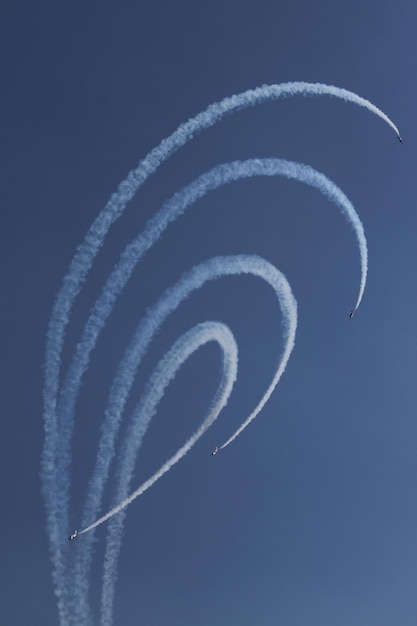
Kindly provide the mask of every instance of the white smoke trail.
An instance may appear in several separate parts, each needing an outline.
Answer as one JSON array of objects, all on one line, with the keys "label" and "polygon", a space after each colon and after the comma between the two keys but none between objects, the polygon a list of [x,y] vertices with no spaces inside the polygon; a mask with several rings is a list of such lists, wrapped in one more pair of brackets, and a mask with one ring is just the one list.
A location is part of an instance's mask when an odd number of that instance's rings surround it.
[{"label": "white smoke trail", "polygon": [[[139,325],[120,365],[113,381],[109,407],[106,411],[105,424],[102,432],[106,434],[113,428],[112,424],[119,421],[138,366],[150,343],[163,322],[192,292],[202,287],[205,282],[227,276],[250,274],[264,279],[274,290],[280,306],[283,319],[284,349],[278,368],[282,376],[294,344],[297,321],[297,312],[296,303],[290,287],[283,274],[267,261],[257,256],[240,255],[227,257],[217,257],[195,267],[191,270],[173,287],[168,290],[155,306],[151,308]],[[89,532],[118,512],[144,491],[167,471],[165,467],[169,467],[183,456],[182,449],[170,461],[131,496],[108,513],[82,530],[80,534]],[[97,481],[100,477],[97,472]]]},{"label": "white smoke trail", "polygon": [[[117,562],[122,538],[122,531],[126,507],[149,488],[186,454],[218,416],[225,403],[223,401],[215,403],[206,419],[195,433],[174,456],[170,459],[150,478],[129,496],[127,496],[133,472],[137,451],[141,444],[148,425],[164,392],[167,382],[172,379],[171,367],[174,372],[194,348],[187,346],[188,338],[179,347],[175,347],[163,360],[156,370],[143,397],[134,412],[135,418],[125,437],[125,443],[119,455],[119,465],[115,500],[119,502],[113,509],[85,531],[91,530],[98,525],[116,515],[110,524],[107,537],[102,596],[102,625],[108,626],[111,622]],[[272,387],[277,385],[281,375],[284,371],[294,345],[297,320],[296,303],[285,277],[267,262],[257,257],[229,257],[224,260],[223,271],[239,272],[243,269],[262,277],[273,287],[280,306],[283,319],[284,337],[284,349],[277,371],[267,393],[272,394]],[[209,266],[212,262],[197,267],[197,275],[205,271],[205,265]],[[261,402],[266,403],[265,395]],[[218,265],[219,258],[214,262]]]},{"label": "white smoke trail", "polygon": [[[118,296],[128,280],[135,266],[149,248],[156,242],[168,225],[184,212],[192,203],[210,191],[239,178],[262,175],[269,176],[281,175],[316,187],[339,207],[354,229],[359,245],[362,269],[361,282],[357,304],[358,307],[365,286],[367,263],[367,252],[366,241],[361,222],[352,205],[340,189],[323,175],[308,166],[279,159],[253,159],[245,161],[221,165],[204,174],[172,197],[148,223],[143,232],[125,249],[120,261],[106,283],[86,325],[82,340],[77,347],[74,359],[63,387],[61,399],[62,408],[61,413],[65,422],[71,419],[82,375],[88,365],[89,356]],[[102,426],[105,434],[100,442],[96,469],[90,484],[83,518],[83,525],[88,523],[97,516],[110,464],[114,454],[114,443],[121,417],[120,412],[113,407],[111,399],[108,413],[112,416],[109,425]],[[84,545],[80,557],[81,561],[91,558],[91,551]],[[61,457],[70,452],[61,448]],[[82,604],[79,596],[75,603],[78,607]],[[84,595],[88,586],[81,584]],[[72,587],[73,593],[76,588],[75,582]]]},{"label": "white smoke trail", "polygon": [[[148,312],[140,323],[120,364],[111,386],[109,402],[107,407],[98,449],[96,467],[90,482],[82,522],[89,525],[78,534],[86,533],[105,521],[128,504],[130,500],[92,524],[101,501],[110,460],[114,453],[115,440],[127,398],[141,360],[161,325],[172,312],[194,291],[201,288],[205,282],[229,275],[249,274],[262,278],[271,285],[277,295],[283,318],[284,346],[284,354],[278,366],[279,376],[274,376],[275,386],[284,370],[294,344],[297,319],[296,303],[286,279],[276,268],[266,261],[256,256],[239,255],[230,257],[218,257],[197,266],[185,274],[179,282],[170,288]],[[93,536],[86,536],[78,546],[75,571],[71,571],[71,615],[77,615],[80,610],[86,608],[88,588],[88,573],[91,563],[91,552]],[[148,488],[185,454],[196,439],[192,438],[187,444],[150,479],[142,487],[141,493]],[[198,438],[203,433],[199,431]]]},{"label": "white smoke trail", "polygon": [[[285,277],[267,261],[255,256],[237,256],[235,257],[219,257],[195,267],[180,280],[178,284],[171,288],[149,312],[145,321],[141,322],[119,368],[113,384],[114,401],[110,403],[112,410],[106,412],[107,423],[102,431],[105,433],[112,429],[112,421],[118,422],[142,355],[146,352],[149,343],[167,316],[193,291],[200,288],[207,280],[212,280],[226,275],[251,274],[262,278],[268,282],[275,291],[282,312],[284,337],[284,350],[275,375],[267,393],[272,394],[271,387],[276,385],[284,371],[294,345],[297,320],[296,303]],[[186,454],[217,416],[223,405],[223,401],[216,403],[206,419],[193,436],[150,478],[146,481],[134,492],[106,514],[82,530],[79,534],[87,533],[117,514],[152,485]],[[121,456],[120,485],[118,494],[126,493],[130,484],[131,464],[144,434],[143,423],[148,424],[154,411],[154,400],[159,401],[158,387],[165,385],[158,379],[161,371],[159,367],[150,387],[153,391],[150,404],[146,397],[140,403],[141,410],[135,411],[138,420],[142,420],[142,426],[132,426],[136,431],[133,448],[126,454],[131,444],[131,430],[127,433],[124,453]],[[117,560],[121,539],[122,520],[116,523],[108,541],[114,546],[107,549],[103,594],[103,615],[107,615],[107,623],[114,593],[113,586],[115,581]],[[83,541],[79,551],[84,554],[82,575],[72,578],[77,604],[83,592],[89,563],[90,546]],[[82,588],[76,589],[77,579]],[[76,604],[74,610],[81,606]]]},{"label": "white smoke trail", "polygon": [[[107,318],[110,314],[117,298],[131,275],[135,266],[145,253],[159,238],[168,225],[180,215],[198,198],[226,183],[245,177],[262,175],[269,176],[282,175],[316,187],[339,207],[353,228],[358,241],[361,260],[361,281],[356,306],[360,303],[366,283],[367,263],[367,248],[364,230],[358,215],[350,202],[340,189],[322,174],[308,166],[279,159],[253,159],[242,162],[235,162],[217,167],[202,176],[179,192],[149,221],[144,230],[125,250],[120,261],[106,283],[87,323],[63,388],[61,414],[68,420],[73,410],[82,375],[88,365],[88,359]],[[95,483],[86,502],[91,502],[100,491]]]},{"label": "white smoke trail", "polygon": [[[216,322],[207,322],[198,325],[180,337],[159,363],[147,384],[142,397],[135,409],[122,445],[119,451],[114,500],[115,504],[127,497],[134,470],[137,452],[147,431],[149,424],[168,385],[172,381],[182,364],[199,348],[210,341],[216,341],[223,352],[222,377],[208,414],[197,431],[188,443],[190,448],[192,440],[196,441],[215,420],[228,401],[237,375],[238,352],[236,343],[229,329],[223,324]],[[116,567],[122,539],[122,532],[125,515],[125,510],[112,520],[108,527],[103,577],[101,626],[106,626],[112,624],[112,609],[116,579]]]},{"label": "white smoke trail", "polygon": [[53,579],[62,624],[69,620],[65,607],[67,594],[65,563],[68,550],[62,544],[62,537],[68,528],[68,495],[69,483],[67,458],[58,468],[61,459],[60,438],[69,439],[72,431],[72,422],[60,418],[57,405],[60,380],[61,358],[65,333],[73,303],[79,292],[95,257],[111,225],[122,214],[127,203],[145,181],[163,162],[197,133],[213,125],[228,113],[269,100],[298,95],[306,96],[325,95],[337,97],[364,107],[384,120],[399,135],[398,129],[388,117],[370,102],[349,91],[326,85],[296,82],[279,85],[268,85],[233,96],[210,106],[203,112],[179,127],[171,136],[164,140],[128,175],[91,226],[83,243],[79,246],[55,301],[48,329],[45,366],[44,411],[45,442],[42,457],[42,480],[53,569]]},{"label": "white smoke trail", "polygon": [[[114,438],[128,394],[141,358],[145,354],[150,342],[167,316],[193,291],[200,288],[207,280],[212,280],[222,276],[246,273],[261,277],[273,287],[279,300],[283,316],[285,353],[287,361],[294,341],[296,322],[296,304],[285,278],[271,265],[258,257],[244,256],[235,257],[218,257],[194,268],[189,272],[174,286],[169,289],[141,322],[121,363],[112,385],[111,396],[105,418],[96,466],[100,469],[108,458],[108,444],[114,445]],[[92,537],[87,536],[79,546],[77,557],[74,561],[77,565],[77,572],[71,572],[71,590],[73,597],[71,613],[76,615],[79,608],[85,606],[85,597],[88,586],[88,570],[91,558],[91,547]],[[98,470],[93,476],[89,490],[91,500],[87,497],[88,516],[98,505],[97,492],[101,492],[103,486],[101,482],[102,476]],[[186,446],[141,488],[145,490],[167,471],[188,449],[189,441]],[[114,510],[109,514],[87,527],[80,534],[87,532],[115,514]]]},{"label": "white smoke trail", "polygon": [[[131,275],[136,265],[146,252],[158,239],[171,222],[175,220],[197,199],[221,185],[246,177],[263,175],[268,176],[281,175],[310,185],[318,189],[335,203],[342,212],[354,230],[358,241],[361,260],[361,282],[356,306],[359,305],[365,286],[367,267],[367,246],[362,224],[352,204],[338,187],[323,175],[308,166],[279,159],[252,159],[246,161],[223,164],[204,174],[173,196],[154,217],[149,220],[142,233],[126,248],[119,262],[107,281],[87,323],[81,340],[77,348],[61,393],[60,404],[61,408],[60,413],[65,424],[71,421],[81,378],[88,365],[89,356],[97,340],[98,336],[113,308],[118,296]],[[121,416],[112,406],[112,399],[107,413],[112,416],[109,425],[103,425],[103,436],[100,442],[96,468],[90,484],[83,519],[83,526],[96,517],[107,477],[110,463],[114,455],[114,443]],[[66,454],[69,460],[69,439],[63,435],[63,441],[60,450],[61,460]],[[84,545],[80,557],[82,561],[90,557],[90,550]],[[79,607],[82,603],[79,597],[74,604]],[[82,587],[84,594],[88,587],[83,582]],[[77,585],[73,584],[73,593]]]},{"label": "white smoke trail", "polygon": [[[119,262],[107,281],[87,323],[64,385],[62,414],[68,418],[75,403],[76,396],[82,375],[88,365],[88,359],[107,318],[111,314],[114,304],[131,275],[135,267],[144,254],[159,238],[168,225],[180,215],[198,198],[226,183],[245,177],[262,175],[269,176],[282,175],[316,187],[339,207],[354,230],[359,246],[361,261],[361,280],[356,307],[360,304],[365,286],[367,270],[367,248],[365,234],[359,217],[349,200],[338,187],[323,175],[308,166],[279,159],[254,159],[250,160],[221,165],[206,173],[175,195],[164,206],[148,223],[142,233],[126,248]],[[95,483],[87,500],[90,503],[99,490]]]},{"label": "white smoke trail", "polygon": [[[204,430],[212,423],[228,400],[237,372],[237,346],[232,334],[226,325],[217,322],[205,322],[195,327],[180,337],[159,363],[149,381],[128,425],[128,429],[119,451],[119,467],[116,473],[116,493],[114,501],[118,502],[127,495],[132,474],[137,450],[167,386],[174,377],[177,371],[193,352],[210,341],[216,341],[223,352],[223,363],[221,380],[210,411],[203,425]],[[91,544],[90,537],[86,537],[79,543],[72,574],[72,601],[71,612],[74,625],[83,623],[88,609],[88,589],[83,586],[87,576],[91,555],[86,556],[86,551],[91,553]],[[117,558],[121,544],[124,516],[119,515],[112,526],[108,526],[108,535],[106,553],[105,572],[103,578],[103,604],[107,606],[105,613],[107,617],[111,611],[116,573]],[[106,621],[111,621],[108,616]]]}]

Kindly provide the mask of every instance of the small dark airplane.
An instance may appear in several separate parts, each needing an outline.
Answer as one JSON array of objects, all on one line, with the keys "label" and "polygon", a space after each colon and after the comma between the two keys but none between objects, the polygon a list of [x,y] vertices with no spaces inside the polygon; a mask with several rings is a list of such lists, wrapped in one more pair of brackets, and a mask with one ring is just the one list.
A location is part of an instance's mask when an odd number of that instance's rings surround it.
[{"label": "small dark airplane", "polygon": [[68,539],[71,540],[75,539],[78,535],[78,531],[76,530],[75,529],[74,533],[71,534]]},{"label": "small dark airplane", "polygon": [[212,452],[211,455],[214,456],[218,453],[219,449],[217,445]]},{"label": "small dark airplane", "polygon": [[349,315],[349,319],[352,319],[354,315],[355,311],[355,309],[352,309]]},{"label": "small dark airplane", "polygon": [[401,137],[398,133],[397,138],[398,139],[400,143],[404,143],[403,142]]}]

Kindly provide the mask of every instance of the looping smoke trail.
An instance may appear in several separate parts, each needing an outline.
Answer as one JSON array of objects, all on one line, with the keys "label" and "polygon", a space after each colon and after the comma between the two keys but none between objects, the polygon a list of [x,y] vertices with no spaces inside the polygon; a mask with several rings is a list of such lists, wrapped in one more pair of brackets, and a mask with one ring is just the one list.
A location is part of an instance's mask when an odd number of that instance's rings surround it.
[{"label": "looping smoke trail", "polygon": [[[252,159],[242,162],[237,161],[219,166],[201,176],[172,197],[148,223],[141,234],[127,246],[114,270],[104,286],[101,295],[94,306],[77,348],[62,390],[60,402],[64,424],[71,420],[82,375],[88,367],[89,356],[106,321],[110,314],[117,299],[130,277],[135,267],[150,247],[155,244],[169,224],[176,219],[199,198],[220,186],[239,179],[254,176],[273,176],[280,175],[308,184],[317,188],[338,206],[354,230],[359,246],[361,261],[361,281],[356,306],[359,306],[365,287],[367,268],[367,248],[365,234],[359,217],[349,200],[338,187],[323,175],[308,166],[279,159]],[[62,435],[66,446],[61,442],[61,457],[66,457],[69,463],[68,437]]]},{"label": "looping smoke trail", "polygon": [[[82,376],[88,365],[89,356],[97,340],[99,334],[112,310],[117,298],[130,277],[136,265],[150,247],[157,241],[169,224],[177,218],[200,197],[224,184],[251,176],[274,176],[279,175],[305,183],[318,189],[337,205],[353,228],[358,242],[361,260],[361,282],[356,307],[359,305],[365,286],[367,267],[367,246],[362,224],[352,204],[338,187],[323,175],[308,166],[280,159],[250,159],[246,161],[220,165],[201,176],[172,197],[153,218],[149,220],[142,233],[126,248],[114,270],[107,281],[85,327],[82,338],[77,347],[61,392],[60,401],[60,413],[62,422],[59,461],[61,472],[65,474],[70,461],[70,431],[68,427],[72,422],[76,399]],[[83,516],[83,523],[88,523],[94,515],[90,514],[93,507],[97,508],[108,473],[109,464],[114,454],[114,450],[109,452],[106,462],[103,454],[99,454],[100,464],[101,488],[93,478],[86,502],[88,507]],[[84,549],[82,559],[89,553]],[[110,437],[106,434],[106,441],[110,442]],[[109,412],[114,416],[114,410]]]},{"label": "looping smoke trail", "polygon": [[[135,409],[118,456],[118,466],[116,470],[114,503],[118,503],[127,497],[134,470],[137,453],[150,422],[167,387],[185,361],[200,347],[210,341],[216,341],[223,353],[222,377],[208,414],[192,438],[195,442],[215,420],[228,401],[237,373],[238,352],[236,343],[228,327],[218,322],[207,322],[198,325],[183,335],[166,354],[155,369],[147,384],[142,397]],[[106,626],[112,624],[112,609],[116,579],[116,567],[122,539],[122,532],[126,511],[122,510],[109,524],[107,533],[102,592],[102,626]]]},{"label": "looping smoke trail", "polygon": [[296,82],[279,85],[268,85],[233,96],[210,106],[204,111],[180,126],[175,132],[147,155],[119,186],[90,228],[84,241],[79,246],[54,303],[47,334],[44,394],[44,418],[45,440],[42,458],[42,486],[46,507],[47,521],[53,570],[53,580],[61,623],[69,623],[70,619],[67,609],[66,559],[69,547],[62,544],[62,537],[68,526],[68,489],[69,483],[67,459],[61,460],[61,440],[70,440],[72,429],[72,420],[62,413],[64,406],[62,393],[60,403],[58,396],[61,374],[61,358],[65,333],[72,306],[86,278],[95,257],[110,227],[122,215],[127,203],[146,180],[166,159],[198,133],[214,124],[227,114],[265,101],[298,95],[307,96],[324,95],[333,96],[366,108],[389,124],[399,137],[399,130],[387,116],[370,102],[347,90],[325,85]]},{"label": "looping smoke trail", "polygon": [[[146,351],[150,341],[168,315],[193,291],[200,288],[206,281],[229,275],[249,273],[262,278],[267,281],[274,290],[281,309],[284,340],[284,350],[272,382],[257,407],[263,406],[275,387],[284,371],[294,345],[297,321],[296,303],[288,283],[282,273],[265,260],[255,256],[237,256],[235,257],[219,257],[195,267],[164,295],[139,326],[115,377],[114,387],[115,401],[111,403],[112,411],[106,413],[107,424],[104,429],[107,434],[117,428],[127,396],[141,357]],[[224,404],[223,399],[221,403],[217,403],[201,426],[187,442],[150,478],[109,512],[80,532],[80,534],[87,533],[120,512],[164,475],[169,469],[183,457],[202,435],[217,416]],[[112,591],[115,581],[115,572],[121,537],[122,518],[116,525],[112,535],[107,544],[106,555],[105,573],[103,587],[103,614],[107,616],[111,608]],[[122,485],[118,495],[126,494],[130,481],[130,472],[123,466],[125,455],[127,464],[131,463],[132,455],[123,453],[121,457],[122,468],[121,475]],[[97,471],[97,482],[90,483],[90,494],[101,492],[104,486],[100,482],[102,475]],[[160,395],[158,389],[161,383],[158,379],[159,369],[151,386],[156,388],[152,397],[159,401]],[[155,408],[146,413],[146,399],[141,406],[143,412],[140,418],[148,423]],[[139,431],[138,439],[134,438],[135,452],[141,443],[144,431]],[[89,545],[82,543],[83,554],[88,555]],[[114,431],[108,439],[114,442]],[[98,463],[102,468],[102,459],[98,457]],[[87,503],[91,503],[91,498],[87,498]],[[85,575],[80,579],[85,582]],[[88,567],[87,557],[85,563]],[[107,617],[105,623],[109,623]]]},{"label": "looping smoke trail", "polygon": [[[365,235],[360,219],[351,203],[339,188],[326,177],[308,166],[279,159],[252,159],[245,161],[221,165],[204,174],[173,196],[148,223],[141,234],[127,246],[119,262],[107,281],[85,327],[82,338],[78,345],[61,393],[60,402],[63,424],[71,423],[81,378],[88,366],[89,356],[94,347],[100,332],[110,314],[117,299],[139,261],[150,247],[156,242],[170,223],[176,219],[199,198],[220,186],[239,179],[254,176],[274,176],[279,175],[302,182],[317,188],[338,206],[354,230],[359,246],[361,261],[361,281],[355,309],[359,306],[365,288],[367,269],[367,248]],[[63,431],[60,449],[61,464],[69,463],[69,433]],[[90,494],[88,501],[92,500],[97,491],[95,487]]]},{"label": "looping smoke trail", "polygon": [[[272,382],[266,391],[270,395],[277,384],[285,368],[294,345],[297,320],[297,312],[296,303],[287,280],[273,265],[257,256],[240,255],[228,257],[217,257],[195,267],[184,275],[180,281],[169,288],[156,304],[150,309],[139,324],[120,364],[113,380],[98,449],[96,466],[90,482],[82,522],[90,524],[78,534],[87,533],[123,509],[134,499],[140,495],[165,473],[183,456],[205,431],[200,429],[186,443],[162,468],[125,500],[104,516],[92,523],[100,504],[108,472],[108,468],[114,453],[115,440],[125,405],[140,362],[161,325],[172,312],[193,292],[201,288],[205,282],[230,275],[249,274],[263,279],[274,289],[281,310],[282,318],[284,349]],[[72,576],[72,591],[75,597],[74,608],[85,604],[81,599],[88,589],[88,572],[91,561],[92,537],[86,537],[81,546],[77,558],[79,576]]]},{"label": "looping smoke trail", "polygon": [[[112,412],[106,410],[106,418],[109,428],[113,428],[112,422],[118,422],[139,363],[151,340],[165,320],[191,292],[197,290],[207,281],[228,275],[249,274],[262,278],[274,289],[280,306],[283,319],[284,350],[272,382],[265,395],[271,395],[270,387],[276,385],[285,368],[294,345],[297,322],[297,307],[290,286],[282,273],[267,261],[257,256],[240,255],[228,257],[217,257],[195,267],[182,278],[174,287],[169,289],[156,306],[151,308],[139,325],[120,365],[112,385],[115,400],[108,402]],[[82,530],[80,534],[89,532],[124,508],[147,489],[189,450],[188,441],[159,471],[125,500],[99,519]],[[108,431],[106,426],[103,430],[107,436]],[[98,481],[102,477],[97,473]]]},{"label": "looping smoke trail", "polygon": [[[224,324],[217,322],[206,322],[198,325],[182,335],[160,361],[146,385],[142,396],[129,421],[123,444],[120,446],[115,477],[115,491],[114,502],[118,503],[127,495],[134,468],[137,451],[166,388],[184,362],[198,349],[209,342],[217,342],[222,351],[223,358],[221,379],[208,414],[199,430],[204,432],[217,417],[227,402],[237,375],[238,352],[236,343],[230,330]],[[106,546],[105,570],[103,580],[102,606],[106,606],[101,623],[111,623],[110,617],[113,600],[117,560],[121,544],[124,515],[118,515],[108,530]],[[90,551],[91,545],[91,537],[85,537],[81,544],[77,544],[77,554],[74,560],[75,568],[71,578],[73,594],[71,609],[74,623],[81,623],[88,609],[88,590],[85,586],[91,557]],[[101,448],[101,455],[106,453]]]}]

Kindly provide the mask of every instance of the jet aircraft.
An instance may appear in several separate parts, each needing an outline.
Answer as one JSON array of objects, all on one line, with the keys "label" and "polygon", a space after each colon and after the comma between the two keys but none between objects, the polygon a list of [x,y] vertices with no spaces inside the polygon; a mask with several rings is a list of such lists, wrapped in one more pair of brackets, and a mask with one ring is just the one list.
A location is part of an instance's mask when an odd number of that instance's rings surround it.
[{"label": "jet aircraft", "polygon": [[75,539],[78,535],[78,531],[76,530],[75,529],[74,533],[71,534],[68,539],[71,540]]},{"label": "jet aircraft", "polygon": [[212,452],[211,455],[214,456],[218,453],[219,449],[217,445]]},{"label": "jet aircraft", "polygon": [[349,315],[349,318],[352,319],[354,315],[355,311],[355,309],[352,309]]},{"label": "jet aircraft", "polygon": [[404,143],[403,142],[401,137],[398,133],[397,138],[398,139],[400,143]]}]

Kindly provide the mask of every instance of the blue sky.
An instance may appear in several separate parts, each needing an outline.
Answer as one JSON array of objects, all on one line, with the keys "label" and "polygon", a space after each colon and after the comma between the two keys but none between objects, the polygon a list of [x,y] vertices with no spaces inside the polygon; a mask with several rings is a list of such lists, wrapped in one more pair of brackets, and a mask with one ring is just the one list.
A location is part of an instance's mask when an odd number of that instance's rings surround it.
[{"label": "blue sky", "polygon": [[[62,357],[65,372],[90,310],[120,253],[167,198],[210,168],[237,159],[277,157],[307,163],[333,180],[353,203],[364,225],[369,251],[368,283],[361,307],[349,322],[360,281],[359,257],[353,233],[337,209],[315,189],[276,177],[241,181],[212,192],[172,226],[133,274],[98,342],[77,403],[72,455],[70,517],[62,538],[68,559],[77,559],[84,537],[68,545],[67,534],[78,527],[112,378],[137,323],[164,290],[195,264],[220,254],[258,254],[286,274],[298,303],[299,317],[295,348],[279,387],[257,420],[229,447],[213,459],[209,452],[228,438],[259,401],[273,374],[282,346],[279,309],[268,288],[253,278],[226,278],[206,286],[184,303],[162,328],[138,371],[127,409],[134,407],[155,364],[180,334],[204,320],[220,320],[231,328],[239,347],[239,376],[227,407],[207,433],[172,471],[128,508],[114,604],[114,625],[216,625],[371,626],[416,624],[417,546],[415,381],[416,377],[416,220],[415,29],[417,11],[414,3],[301,1],[123,2],[105,3],[6,3],[1,10],[2,128],[1,296],[3,409],[0,468],[3,497],[0,622],[15,626],[59,624],[40,478],[40,459],[44,439],[42,394],[46,333],[54,299],[76,250],[94,219],[129,171],[180,124],[220,99],[262,85],[296,80],[332,84],[352,90],[380,107],[398,126],[405,141],[401,146],[390,128],[367,110],[329,98],[293,98],[267,103],[229,116],[182,148],[148,180],[110,232],[72,312]],[[138,456],[133,486],[138,486],[170,456],[200,424],[219,381],[220,359],[216,346],[206,346],[191,357],[167,391]],[[94,624],[99,624],[99,605],[106,526],[97,529],[89,600]],[[111,504],[113,482],[109,480],[101,513]]]}]

